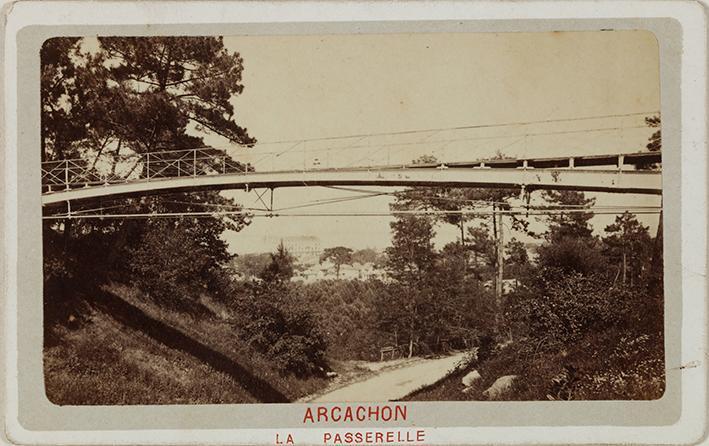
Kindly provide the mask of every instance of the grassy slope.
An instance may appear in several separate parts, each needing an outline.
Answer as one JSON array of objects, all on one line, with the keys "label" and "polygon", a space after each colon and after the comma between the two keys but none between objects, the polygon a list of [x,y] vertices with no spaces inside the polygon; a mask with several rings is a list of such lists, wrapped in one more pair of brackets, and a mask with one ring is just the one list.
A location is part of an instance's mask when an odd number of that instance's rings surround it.
[{"label": "grassy slope", "polygon": [[61,341],[45,347],[45,382],[48,399],[57,404],[191,404],[244,403],[264,401],[291,401],[316,391],[327,384],[323,378],[299,379],[293,376],[282,376],[270,360],[253,351],[239,339],[237,327],[226,309],[207,299],[205,306],[211,310],[208,315],[192,316],[162,308],[149,301],[134,289],[118,285],[112,285],[96,296],[91,296],[92,308],[86,321],[74,330],[56,326],[55,332]]},{"label": "grassy slope", "polygon": [[[413,393],[403,399],[409,401],[459,401],[488,399],[482,394],[498,378],[505,375],[515,375],[519,377],[510,391],[501,399],[506,400],[523,400],[569,399],[582,400],[640,400],[660,398],[664,391],[664,365],[662,337],[645,334],[628,335],[614,330],[600,335],[587,336],[566,350],[558,352],[546,352],[530,355],[523,351],[518,344],[513,344],[496,352],[488,359],[455,372],[434,385]],[[463,393],[462,376],[473,370],[479,370],[481,379],[474,383],[469,393]],[[563,375],[567,366],[574,368],[572,381],[559,385],[553,381]]]}]

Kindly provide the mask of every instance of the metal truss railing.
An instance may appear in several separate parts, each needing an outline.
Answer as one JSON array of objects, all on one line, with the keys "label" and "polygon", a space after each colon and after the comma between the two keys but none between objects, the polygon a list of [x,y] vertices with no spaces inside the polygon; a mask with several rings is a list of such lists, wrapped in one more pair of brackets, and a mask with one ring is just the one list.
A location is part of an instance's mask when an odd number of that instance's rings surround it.
[{"label": "metal truss railing", "polygon": [[147,181],[166,178],[245,173],[253,171],[253,166],[235,160],[223,151],[211,148],[199,148],[195,149],[167,151],[106,157],[106,159],[71,159],[42,162],[42,185],[45,191],[61,190],[129,182],[130,181]]},{"label": "metal truss railing", "polygon": [[[619,154],[548,158],[512,158],[463,161],[419,163],[411,162],[399,164],[392,162],[386,148],[381,148],[379,156],[385,155],[385,160],[378,164],[369,156],[375,149],[370,150],[367,156],[348,163],[339,162],[331,163],[329,155],[324,163],[305,149],[296,152],[297,144],[284,151],[259,153],[260,158],[239,161],[223,150],[212,147],[144,153],[132,153],[123,155],[107,154],[90,159],[84,158],[42,162],[42,180],[43,192],[48,192],[123,183],[185,177],[244,174],[255,171],[255,166],[262,173],[322,171],[355,169],[378,170],[415,168],[429,168],[446,169],[452,167],[486,169],[494,168],[503,169],[565,169],[611,167],[620,173],[625,169],[632,169],[644,163],[661,163],[661,152],[643,152]],[[277,168],[273,161],[288,152],[292,156],[287,162]]]}]

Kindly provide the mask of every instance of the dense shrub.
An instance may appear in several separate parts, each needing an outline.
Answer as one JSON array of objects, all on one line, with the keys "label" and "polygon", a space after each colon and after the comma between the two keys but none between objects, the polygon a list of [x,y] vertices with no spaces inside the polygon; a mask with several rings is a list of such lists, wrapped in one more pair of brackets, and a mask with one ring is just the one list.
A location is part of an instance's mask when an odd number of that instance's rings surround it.
[{"label": "dense shrub", "polygon": [[647,307],[647,301],[651,299],[637,288],[613,287],[603,275],[585,276],[579,273],[564,274],[557,270],[541,270],[537,284],[510,297],[507,313],[507,318],[521,331],[521,335],[557,344],[566,344],[573,342],[591,331],[601,332],[611,327],[629,329],[640,324],[646,324],[650,321],[642,320],[648,314],[637,309]]},{"label": "dense shrub", "polygon": [[514,333],[515,343],[485,364],[483,370],[486,375],[519,374],[512,399],[658,399],[664,391],[664,363],[662,299],[648,293],[641,287],[615,286],[605,275],[597,274],[586,276],[577,272],[567,273],[560,269],[542,268],[533,282],[509,297],[506,310],[506,318]]},{"label": "dense shrub", "polygon": [[380,348],[386,346],[399,346],[394,356],[408,355],[408,338],[407,328],[408,314],[414,303],[420,325],[413,349],[415,354],[422,355],[441,353],[453,349],[462,349],[478,344],[478,338],[489,334],[493,319],[493,296],[483,291],[476,280],[454,282],[450,276],[441,277],[441,284],[434,288],[424,288],[416,291],[419,295],[406,306],[402,303],[411,297],[412,291],[392,283],[384,283],[378,280],[328,280],[299,286],[299,291],[312,306],[317,322],[322,328],[328,344],[328,357],[343,360],[355,359],[364,360],[379,360]]},{"label": "dense shrub", "polygon": [[300,286],[300,293],[313,309],[314,315],[327,341],[328,347],[328,356],[334,359],[345,360],[349,359],[378,360],[380,347],[393,344],[395,340],[388,334],[378,329],[376,315],[379,303],[387,300],[388,290],[385,284],[376,280],[359,281],[333,280],[326,280]]},{"label": "dense shrub", "polygon": [[250,344],[273,359],[281,371],[303,376],[321,373],[326,368],[325,353],[327,346],[325,338],[313,315],[313,311],[300,294],[285,286],[272,287],[262,283],[247,287],[247,292],[239,297],[236,305],[238,317],[237,323],[241,326]]},{"label": "dense shrub", "polygon": [[305,299],[299,289],[290,282],[294,269],[294,259],[281,244],[275,253],[270,254],[271,260],[261,271],[259,280],[242,285],[234,284],[232,289],[237,295],[233,303],[238,319],[234,322],[239,324],[250,344],[273,359],[281,372],[304,376],[320,374],[328,368],[325,358],[327,342],[316,319],[313,305]]},{"label": "dense shrub", "polygon": [[602,272],[606,267],[606,262],[596,240],[591,238],[573,238],[563,237],[551,243],[545,243],[537,248],[538,257],[537,262],[540,266],[550,268],[559,269],[566,273],[578,273],[586,275]]},{"label": "dense shrub", "polygon": [[151,223],[142,235],[140,242],[130,249],[129,266],[136,284],[154,299],[164,305],[186,309],[190,307],[190,302],[214,280],[228,259],[227,255],[220,252],[219,247],[214,247],[207,241],[212,238],[202,233],[206,230],[197,224],[185,221],[157,221]]}]

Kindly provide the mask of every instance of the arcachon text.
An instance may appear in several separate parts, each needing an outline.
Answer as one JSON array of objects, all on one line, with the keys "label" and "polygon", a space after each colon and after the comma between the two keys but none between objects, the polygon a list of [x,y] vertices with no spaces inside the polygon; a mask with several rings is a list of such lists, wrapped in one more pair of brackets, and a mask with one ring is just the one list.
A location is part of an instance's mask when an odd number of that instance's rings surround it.
[{"label": "arcachon text", "polygon": [[306,408],[303,420],[303,424],[312,423],[343,422],[351,422],[356,421],[360,422],[369,421],[377,422],[404,421],[407,419],[407,407],[404,405],[358,405],[336,406],[329,407],[325,406],[310,407]]}]

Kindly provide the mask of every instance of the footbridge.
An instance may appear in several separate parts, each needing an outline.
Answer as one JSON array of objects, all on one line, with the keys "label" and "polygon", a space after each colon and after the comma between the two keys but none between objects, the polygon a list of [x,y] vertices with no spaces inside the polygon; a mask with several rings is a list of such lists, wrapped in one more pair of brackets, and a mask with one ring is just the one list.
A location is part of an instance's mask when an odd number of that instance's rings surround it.
[{"label": "footbridge", "polygon": [[147,195],[171,192],[206,190],[275,188],[314,186],[435,186],[453,187],[541,189],[570,189],[582,191],[649,194],[662,194],[661,173],[659,169],[637,170],[636,166],[661,163],[661,152],[651,152],[550,158],[494,159],[467,161],[374,165],[350,167],[321,167],[316,164],[301,169],[256,171],[249,163],[238,162],[224,151],[209,148],[137,154],[109,167],[79,159],[44,162],[42,166],[43,206],[69,201]]}]

